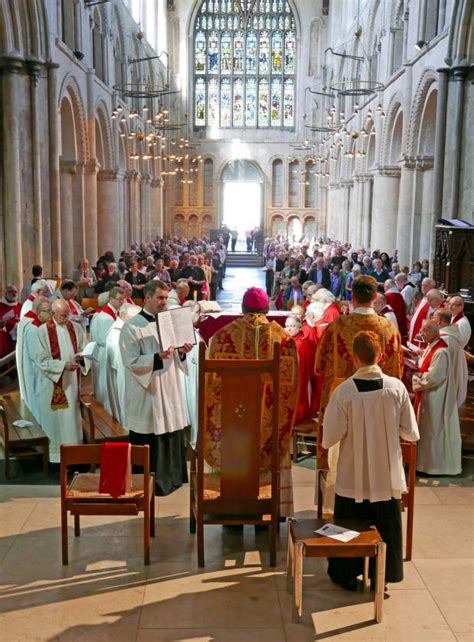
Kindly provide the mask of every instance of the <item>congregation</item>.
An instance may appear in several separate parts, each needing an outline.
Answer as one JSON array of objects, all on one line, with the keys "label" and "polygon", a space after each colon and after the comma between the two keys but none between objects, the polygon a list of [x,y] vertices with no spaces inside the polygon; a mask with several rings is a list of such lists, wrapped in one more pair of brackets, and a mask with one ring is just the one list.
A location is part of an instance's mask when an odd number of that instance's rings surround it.
[{"label": "congregation", "polygon": [[[349,490],[354,473],[344,462],[344,433],[340,427],[342,383],[353,380],[359,393],[372,393],[386,387],[402,406],[392,411],[392,422],[401,436],[416,442],[419,438],[417,470],[430,475],[458,475],[461,471],[461,437],[458,411],[466,399],[468,377],[466,356],[471,330],[460,295],[446,298],[430,275],[428,261],[415,263],[412,271],[398,263],[396,250],[391,253],[358,249],[327,239],[293,241],[280,237],[265,240],[262,259],[267,291],[249,287],[242,302],[243,317],[215,332],[207,349],[210,358],[271,358],[274,342],[280,343],[288,363],[281,375],[280,400],[280,516],[292,516],[293,502],[289,440],[294,424],[317,419],[317,469],[325,472],[324,510],[340,517],[353,514],[346,501],[367,501],[372,511],[378,488],[359,487],[357,498]],[[215,298],[225,276],[228,240],[222,237],[213,243],[208,239],[161,239],[131,246],[116,259],[110,251],[100,258],[93,269],[84,257],[73,274],[53,288],[54,280],[43,278],[41,266],[33,266],[31,281],[18,297],[17,287],[9,284],[0,303],[0,318],[3,356],[15,346],[21,396],[50,440],[49,456],[52,467],[60,462],[60,445],[83,443],[79,403],[82,377],[91,369],[94,398],[128,430],[131,444],[149,444],[157,495],[168,495],[187,482],[185,427],[192,425],[191,442],[195,443],[197,427],[197,370],[196,347],[188,343],[180,347],[160,345],[149,328],[156,323],[157,313],[174,307],[191,306],[199,345],[200,301]],[[399,513],[400,482],[383,500],[395,501],[384,518],[393,524],[390,532],[378,525],[390,551],[401,551],[401,529],[393,516]],[[221,429],[215,407],[224,402],[214,382],[207,391],[214,407],[207,430],[212,444]],[[334,581],[353,590],[354,574],[332,563],[330,574]],[[268,450],[271,398],[262,419],[262,458]],[[391,567],[387,561],[388,576],[399,582],[403,577],[398,552]],[[96,346],[92,361],[83,356],[88,334]],[[283,311],[280,323],[266,319],[270,306]],[[212,469],[220,466],[211,448],[205,458]],[[392,443],[392,466],[398,467],[399,446]],[[391,420],[381,414],[388,436]],[[96,299],[99,306],[88,306]]]}]

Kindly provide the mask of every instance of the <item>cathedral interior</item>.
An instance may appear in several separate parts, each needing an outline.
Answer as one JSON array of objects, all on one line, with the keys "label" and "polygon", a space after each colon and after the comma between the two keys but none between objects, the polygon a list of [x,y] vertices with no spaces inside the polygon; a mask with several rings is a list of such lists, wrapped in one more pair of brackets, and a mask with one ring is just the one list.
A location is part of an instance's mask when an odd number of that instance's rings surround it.
[{"label": "cathedral interior", "polygon": [[[472,316],[474,275],[474,0],[0,0],[0,292],[13,283],[19,290],[30,281],[32,265],[41,265],[48,279],[68,280],[85,256],[93,266],[100,256],[159,238],[205,238],[226,225],[244,235],[248,228],[262,229],[264,237],[327,239],[370,250],[397,251],[401,266],[428,259],[439,286],[469,292]],[[74,539],[70,566],[60,566],[58,486],[0,482],[0,637],[7,642],[23,640],[249,641],[364,640],[468,641],[473,639],[473,452],[468,453],[470,472],[461,479],[422,480],[417,484],[413,559],[405,564],[405,581],[389,588],[382,624],[372,625],[373,593],[341,594],[327,578],[322,558],[305,565],[304,622],[292,622],[291,598],[286,591],[286,525],[282,524],[277,567],[267,567],[267,535],[246,526],[243,534],[212,526],[207,537],[207,566],[198,569],[193,535],[189,535],[187,487],[157,502],[157,532],[150,566],[143,566],[141,523],[128,517],[84,517],[82,537]],[[293,466],[296,518],[314,517],[314,462]],[[453,230],[463,236],[457,246]]]}]

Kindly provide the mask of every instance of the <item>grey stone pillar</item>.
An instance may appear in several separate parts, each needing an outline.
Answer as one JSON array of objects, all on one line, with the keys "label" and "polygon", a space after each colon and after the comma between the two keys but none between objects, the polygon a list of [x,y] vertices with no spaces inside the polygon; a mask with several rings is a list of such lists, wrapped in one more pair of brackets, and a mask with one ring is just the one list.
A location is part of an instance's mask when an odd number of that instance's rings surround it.
[{"label": "grey stone pillar", "polygon": [[363,199],[362,236],[361,243],[365,249],[369,249],[372,244],[371,230],[372,226],[373,195],[373,184],[374,178],[371,176],[365,180],[363,184]]},{"label": "grey stone pillar", "polygon": [[32,148],[33,197],[34,215],[34,231],[33,254],[35,263],[43,265],[43,226],[42,203],[41,162],[41,155],[39,129],[39,121],[40,111],[38,97],[38,81],[42,65],[32,60],[29,64],[29,69],[31,78],[30,85],[31,107],[31,126]]},{"label": "grey stone pillar", "polygon": [[85,239],[86,255],[91,261],[95,261],[98,256],[98,240],[97,217],[97,174],[99,167],[94,159],[84,165],[84,197]]},{"label": "grey stone pillar", "polygon": [[60,131],[58,101],[58,89],[57,70],[59,65],[55,63],[48,63],[48,109],[49,131],[49,170],[50,204],[51,248],[51,258],[52,276],[62,276],[61,255],[61,225],[60,202],[60,172],[59,167],[60,145]]},{"label": "grey stone pillar", "polygon": [[426,158],[420,160],[419,164],[423,171],[422,176],[423,183],[422,186],[421,211],[420,239],[419,248],[419,260],[426,258],[431,261],[433,238],[433,231],[434,225],[432,203],[434,172],[432,159]]},{"label": "grey stone pillar", "polygon": [[398,214],[397,221],[396,247],[399,251],[399,261],[401,265],[410,264],[411,260],[412,244],[413,208],[414,186],[414,177],[415,159],[406,157],[401,167]]},{"label": "grey stone pillar", "polygon": [[400,183],[400,168],[393,166],[380,168],[374,177],[372,216],[372,228],[371,249],[378,249],[387,251],[389,253],[394,247],[397,236],[397,215],[399,199]]},{"label": "grey stone pillar", "polygon": [[3,93],[3,132],[5,137],[3,146],[3,164],[5,169],[3,185],[4,242],[2,252],[5,257],[5,282],[15,284],[20,290],[23,284],[22,220],[21,195],[20,144],[20,129],[23,125],[19,108],[20,100],[20,74],[22,70],[22,60],[11,57],[0,57]]},{"label": "grey stone pillar", "polygon": [[61,241],[62,277],[72,277],[72,271],[77,265],[79,258],[75,254],[74,239],[73,192],[73,179],[77,170],[75,161],[61,161],[60,166],[60,189],[61,211],[61,227],[65,232]]},{"label": "grey stone pillar", "polygon": [[459,192],[461,165],[461,159],[463,142],[462,138],[463,132],[464,100],[464,83],[467,73],[467,68],[460,67],[453,70],[453,77],[455,85],[455,107],[453,125],[454,154],[451,160],[452,164],[452,179],[451,198],[449,208],[449,213],[451,220],[459,217]]},{"label": "grey stone pillar", "polygon": [[436,121],[435,140],[434,163],[433,196],[433,214],[435,221],[442,217],[443,184],[444,180],[444,173],[445,153],[448,88],[449,68],[438,69],[438,85],[437,106]]},{"label": "grey stone pillar", "polygon": [[119,214],[120,210],[119,195],[119,177],[117,172],[104,170],[97,173],[97,195],[98,209],[97,213],[98,247],[98,256],[100,256],[108,250],[112,250],[117,257],[121,249],[120,245],[120,221]]}]

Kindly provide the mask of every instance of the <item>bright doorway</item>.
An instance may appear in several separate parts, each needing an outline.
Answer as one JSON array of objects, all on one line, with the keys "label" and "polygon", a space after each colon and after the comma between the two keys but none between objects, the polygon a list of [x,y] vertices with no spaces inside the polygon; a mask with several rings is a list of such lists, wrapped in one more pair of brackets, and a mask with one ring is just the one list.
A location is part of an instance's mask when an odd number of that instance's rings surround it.
[{"label": "bright doorway", "polygon": [[229,163],[223,171],[221,179],[221,189],[222,223],[232,230],[237,230],[239,235],[237,247],[237,251],[245,250],[245,237],[248,230],[262,227],[263,215],[263,177],[259,167],[251,161],[245,160],[237,160]]}]

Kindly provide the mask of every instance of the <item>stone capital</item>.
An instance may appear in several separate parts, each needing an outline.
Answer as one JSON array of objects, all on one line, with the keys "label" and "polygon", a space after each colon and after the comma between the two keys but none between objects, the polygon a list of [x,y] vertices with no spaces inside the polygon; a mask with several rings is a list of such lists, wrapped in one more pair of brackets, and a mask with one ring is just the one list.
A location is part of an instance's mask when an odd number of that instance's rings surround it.
[{"label": "stone capital", "polygon": [[401,161],[400,166],[401,168],[410,169],[415,169],[416,165],[416,158],[415,156],[411,156],[404,154]]},{"label": "stone capital", "polygon": [[416,169],[420,171],[424,171],[433,169],[434,165],[434,157],[432,156],[417,156],[416,159]]},{"label": "stone capital", "polygon": [[60,173],[63,174],[69,174],[74,175],[77,173],[78,169],[78,164],[76,161],[66,160],[60,160]]},{"label": "stone capital", "polygon": [[154,188],[162,188],[163,186],[163,180],[160,178],[156,178],[151,181],[151,187]]},{"label": "stone capital", "polygon": [[100,163],[99,165],[96,159],[91,159],[88,161],[84,162],[83,166],[84,174],[88,174],[91,175],[95,174],[97,175],[100,169]]},{"label": "stone capital", "polygon": [[19,74],[22,72],[24,64],[24,58],[15,52],[10,54],[6,54],[0,55],[0,71],[3,73]]},{"label": "stone capital", "polygon": [[365,183],[369,181],[373,180],[373,176],[370,174],[356,174],[358,175],[354,175],[354,180],[357,182],[361,183]]},{"label": "stone capital", "polygon": [[117,169],[107,169],[101,170],[97,173],[97,181],[117,181],[123,179],[125,176],[125,172]]},{"label": "stone capital", "polygon": [[387,165],[385,166],[379,166],[377,170],[376,175],[386,177],[399,178],[401,174],[400,166]]}]

